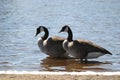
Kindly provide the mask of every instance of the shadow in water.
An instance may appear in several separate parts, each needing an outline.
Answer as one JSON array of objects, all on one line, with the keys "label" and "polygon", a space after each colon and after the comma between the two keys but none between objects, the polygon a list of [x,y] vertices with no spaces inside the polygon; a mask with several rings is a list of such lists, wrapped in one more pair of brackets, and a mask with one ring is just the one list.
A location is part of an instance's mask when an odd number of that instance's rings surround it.
[{"label": "shadow in water", "polygon": [[102,65],[107,64],[111,64],[107,62],[92,61],[90,61],[86,64],[84,63],[80,63],[78,59],[55,59],[48,57],[45,58],[45,60],[44,58],[40,64],[44,71],[88,71],[86,70],[91,71],[107,71],[107,69],[103,68]]}]

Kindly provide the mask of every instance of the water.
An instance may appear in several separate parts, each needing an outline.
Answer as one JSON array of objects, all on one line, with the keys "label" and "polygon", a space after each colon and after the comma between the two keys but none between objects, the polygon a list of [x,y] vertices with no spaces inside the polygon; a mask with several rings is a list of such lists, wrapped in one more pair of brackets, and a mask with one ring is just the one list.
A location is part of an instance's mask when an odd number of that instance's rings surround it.
[{"label": "water", "polygon": [[[0,0],[0,71],[13,70],[24,71],[120,71],[120,49],[120,1],[118,0],[64,0],[32,0],[34,1],[26,0]],[[96,59],[88,60],[91,61],[87,64],[82,64],[78,61],[80,60],[66,59],[61,60],[59,59],[52,59],[40,51],[37,45],[37,41],[38,37],[34,37],[36,28],[41,25],[47,26],[50,32],[50,36],[56,35],[65,37],[68,35],[65,33],[58,33],[62,26],[67,25],[71,26],[72,29],[74,34],[74,39],[78,39],[79,38],[89,40],[107,49],[114,54],[112,55],[106,55]],[[43,35],[43,33],[38,36],[39,37]]]}]

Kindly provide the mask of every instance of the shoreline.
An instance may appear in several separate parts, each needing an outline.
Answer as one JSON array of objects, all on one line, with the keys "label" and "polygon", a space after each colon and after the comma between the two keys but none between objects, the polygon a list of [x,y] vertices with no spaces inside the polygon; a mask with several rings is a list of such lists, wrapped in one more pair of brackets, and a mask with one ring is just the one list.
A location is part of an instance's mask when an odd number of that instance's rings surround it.
[{"label": "shoreline", "polygon": [[91,71],[79,72],[72,72],[58,71],[59,72],[55,71],[57,72],[47,71],[19,71],[13,70],[9,70],[7,71],[0,71],[0,74],[14,74],[18,75],[23,74],[27,74],[40,75],[46,75],[44,74],[51,75],[65,75],[63,74],[70,75],[106,75],[104,76],[109,75],[107,76],[112,75],[120,75],[120,71],[112,72],[95,72]]},{"label": "shoreline", "polygon": [[0,71],[0,80],[120,80],[120,72],[45,72],[31,71],[32,72],[26,71],[18,71],[20,72],[16,71]]}]

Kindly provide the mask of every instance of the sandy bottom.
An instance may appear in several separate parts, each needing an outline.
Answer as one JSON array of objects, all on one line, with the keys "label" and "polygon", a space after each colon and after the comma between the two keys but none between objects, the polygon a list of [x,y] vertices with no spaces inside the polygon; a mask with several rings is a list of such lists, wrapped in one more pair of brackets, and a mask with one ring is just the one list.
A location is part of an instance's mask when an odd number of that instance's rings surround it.
[{"label": "sandy bottom", "polygon": [[36,74],[38,75],[32,74],[0,74],[0,80],[120,80],[120,75],[72,75],[68,74],[62,75],[51,75],[45,74],[47,75],[43,74]]}]

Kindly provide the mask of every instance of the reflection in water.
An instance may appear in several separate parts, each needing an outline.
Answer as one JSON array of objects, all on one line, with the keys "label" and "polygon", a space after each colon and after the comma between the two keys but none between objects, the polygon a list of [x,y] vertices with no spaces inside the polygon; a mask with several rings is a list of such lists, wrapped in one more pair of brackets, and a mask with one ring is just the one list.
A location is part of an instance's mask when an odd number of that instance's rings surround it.
[{"label": "reflection in water", "polygon": [[43,59],[41,64],[40,64],[45,71],[83,71],[87,70],[102,71],[107,71],[107,69],[103,68],[99,68],[98,66],[106,64],[111,64],[107,62],[105,63],[97,61],[90,61],[86,64],[84,63],[80,63],[79,60],[73,59],[55,59],[48,57],[44,59]]}]

